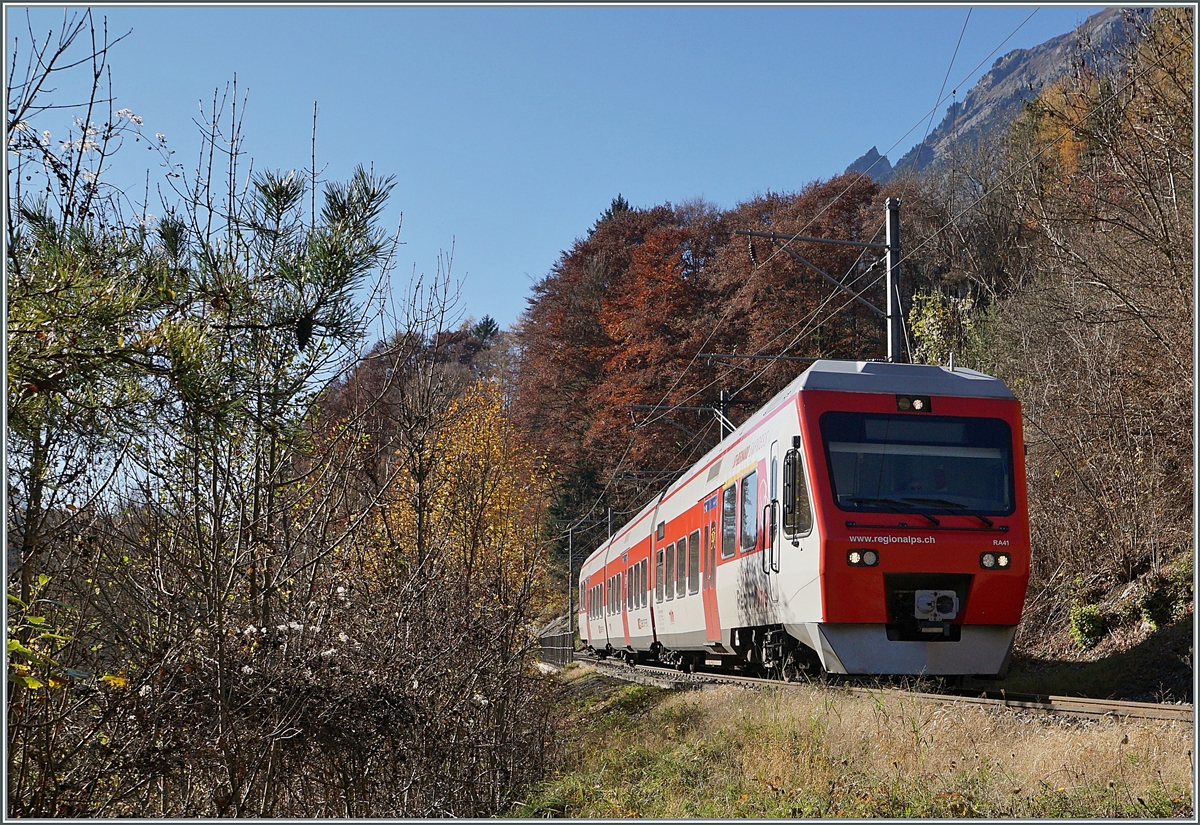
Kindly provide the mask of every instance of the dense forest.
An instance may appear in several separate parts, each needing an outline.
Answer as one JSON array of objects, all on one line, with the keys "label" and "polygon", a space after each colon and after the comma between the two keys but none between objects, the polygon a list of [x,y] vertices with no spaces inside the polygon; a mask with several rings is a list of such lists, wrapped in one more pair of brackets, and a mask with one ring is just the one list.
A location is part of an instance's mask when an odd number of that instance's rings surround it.
[{"label": "dense forest", "polygon": [[[635,207],[619,196],[535,287],[520,322],[504,331],[490,318],[459,322],[449,272],[393,286],[397,233],[381,225],[393,181],[361,167],[345,181],[323,181],[315,169],[248,173],[238,89],[214,97],[196,166],[187,166],[128,109],[110,110],[105,68],[115,46],[88,12],[10,63],[6,224],[7,811],[10,816],[482,816],[498,812],[541,772],[554,737],[549,685],[532,667],[536,627],[566,609],[566,529],[580,550],[600,539],[610,507],[618,523],[719,440],[718,405],[736,425],[816,358],[883,358],[884,325],[866,304],[883,305],[883,261],[859,247],[751,238],[744,231],[880,242],[887,199],[900,199],[906,355],[922,363],[957,362],[1004,378],[1024,404],[1035,561],[1020,644],[1046,644],[1045,629],[1075,629],[1078,643],[1093,645],[1105,626],[1168,623],[1190,609],[1193,397],[1193,11],[1157,8],[1119,54],[1095,54],[1081,43],[1071,77],[1039,92],[1007,133],[970,145],[919,174],[878,183],[851,173],[721,209],[703,202]],[[169,207],[159,219],[103,177],[112,157],[137,145],[160,153]],[[66,136],[41,92],[80,67],[97,81]]]}]

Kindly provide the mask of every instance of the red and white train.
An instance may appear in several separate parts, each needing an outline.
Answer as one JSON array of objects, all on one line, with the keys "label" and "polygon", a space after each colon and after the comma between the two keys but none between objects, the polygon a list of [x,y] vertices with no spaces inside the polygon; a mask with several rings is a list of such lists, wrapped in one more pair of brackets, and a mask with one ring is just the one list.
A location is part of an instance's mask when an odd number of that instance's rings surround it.
[{"label": "red and white train", "polygon": [[689,669],[701,665],[763,669],[789,678],[804,670],[851,674],[999,675],[1006,670],[1028,583],[1030,550],[1020,405],[1002,381],[972,370],[920,365],[818,360],[617,531],[582,564],[578,623],[586,650],[602,656],[624,656],[630,663],[655,660]]}]

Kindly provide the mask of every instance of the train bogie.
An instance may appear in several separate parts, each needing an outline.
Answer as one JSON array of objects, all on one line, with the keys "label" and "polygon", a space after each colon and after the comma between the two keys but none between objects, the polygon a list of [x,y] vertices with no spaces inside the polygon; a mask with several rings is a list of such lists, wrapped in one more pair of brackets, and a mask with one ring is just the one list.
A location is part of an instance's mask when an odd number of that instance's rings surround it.
[{"label": "train bogie", "polygon": [[820,666],[830,672],[872,674],[997,674],[1005,668],[1023,603],[1030,566],[1019,404],[1000,381],[969,370],[863,362],[818,361],[723,441],[592,554],[580,572],[580,630],[589,650],[687,666],[714,663],[779,671]]}]

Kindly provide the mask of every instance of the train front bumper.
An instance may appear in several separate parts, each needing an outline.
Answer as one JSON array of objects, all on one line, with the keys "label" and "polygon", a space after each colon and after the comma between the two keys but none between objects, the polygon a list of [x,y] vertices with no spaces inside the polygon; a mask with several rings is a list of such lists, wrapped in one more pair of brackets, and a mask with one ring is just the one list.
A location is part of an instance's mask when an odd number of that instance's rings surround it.
[{"label": "train front bumper", "polygon": [[832,673],[871,675],[876,674],[944,676],[967,675],[1002,675],[1007,668],[1017,626],[991,625],[961,625],[958,640],[916,641],[894,641],[889,639],[886,624],[831,623],[806,623],[784,626],[792,636],[816,651],[825,670]]}]

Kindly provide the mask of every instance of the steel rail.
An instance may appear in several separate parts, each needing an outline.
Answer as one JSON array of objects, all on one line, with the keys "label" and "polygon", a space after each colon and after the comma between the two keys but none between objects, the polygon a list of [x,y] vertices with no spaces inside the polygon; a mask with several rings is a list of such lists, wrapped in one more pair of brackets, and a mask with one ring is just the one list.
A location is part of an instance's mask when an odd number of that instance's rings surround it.
[{"label": "steel rail", "polygon": [[979,691],[956,689],[941,694],[908,690],[898,687],[881,687],[875,688],[804,681],[787,682],[759,677],[740,676],[702,671],[685,674],[671,668],[644,664],[633,668],[627,665],[589,660],[600,671],[621,679],[640,682],[666,688],[697,687],[703,682],[743,684],[758,687],[793,688],[808,686],[823,686],[855,695],[876,697],[900,694],[924,702],[959,703],[1075,716],[1171,720],[1192,723],[1194,719],[1193,706],[1189,704],[1168,704],[1060,696],[1012,693],[1005,691]]}]

